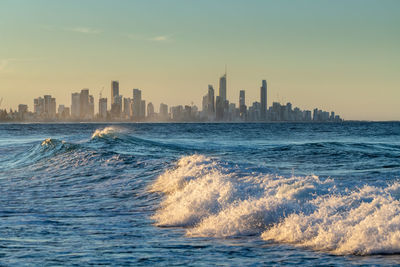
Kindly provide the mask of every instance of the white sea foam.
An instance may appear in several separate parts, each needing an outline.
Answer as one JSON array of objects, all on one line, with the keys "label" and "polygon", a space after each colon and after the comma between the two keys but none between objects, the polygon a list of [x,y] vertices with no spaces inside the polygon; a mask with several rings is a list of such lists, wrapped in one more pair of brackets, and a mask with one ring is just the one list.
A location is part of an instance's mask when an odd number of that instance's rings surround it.
[{"label": "white sea foam", "polygon": [[93,139],[97,138],[101,138],[109,136],[110,137],[115,137],[117,133],[122,132],[122,129],[115,127],[111,126],[100,129],[96,129],[94,133],[93,133],[91,138]]},{"label": "white sea foam", "polygon": [[260,235],[263,239],[275,242],[287,243],[338,254],[400,253],[400,184],[398,183],[383,188],[366,186],[354,191],[336,189],[334,180],[330,179],[321,180],[317,176],[295,177],[286,178],[281,176],[253,174],[245,176],[240,174],[229,167],[224,167],[217,161],[201,155],[194,155],[181,158],[174,169],[168,170],[158,178],[151,188],[152,191],[165,193],[165,197],[153,218],[158,226],[179,226],[187,228],[187,236],[200,236],[229,237],[241,235]]}]

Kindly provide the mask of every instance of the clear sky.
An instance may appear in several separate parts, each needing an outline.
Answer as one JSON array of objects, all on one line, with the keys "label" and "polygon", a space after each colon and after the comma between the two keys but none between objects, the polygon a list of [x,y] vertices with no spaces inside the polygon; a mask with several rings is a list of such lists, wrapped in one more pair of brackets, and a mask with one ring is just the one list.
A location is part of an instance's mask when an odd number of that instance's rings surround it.
[{"label": "clear sky", "polygon": [[19,103],[29,104],[29,109],[33,109],[33,98],[46,94],[56,96],[58,104],[70,105],[71,93],[88,87],[97,104],[100,91],[104,87],[103,96],[110,98],[110,82],[115,79],[120,81],[120,92],[125,96],[132,97],[132,88],[141,88],[143,99],[154,103],[157,111],[160,101],[172,105],[193,103],[201,107],[202,96],[206,94],[208,84],[212,84],[218,92],[218,79],[224,73],[225,63],[228,68],[228,99],[238,104],[239,90],[246,89],[246,105],[259,100],[261,80],[268,79],[268,106],[274,101],[289,102],[303,109],[321,108],[328,111],[334,110],[346,119],[387,120],[400,120],[400,1],[378,0],[316,0],[312,1],[220,0],[178,0],[108,1],[94,0],[78,1],[0,0],[0,97],[4,98],[0,108],[16,108]]}]

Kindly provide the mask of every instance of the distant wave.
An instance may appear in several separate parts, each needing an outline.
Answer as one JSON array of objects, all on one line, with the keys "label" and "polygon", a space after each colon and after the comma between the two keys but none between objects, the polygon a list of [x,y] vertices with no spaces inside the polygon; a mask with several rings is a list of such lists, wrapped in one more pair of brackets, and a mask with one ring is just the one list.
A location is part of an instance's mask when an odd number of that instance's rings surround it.
[{"label": "distant wave", "polygon": [[47,138],[41,142],[34,145],[29,148],[23,152],[15,155],[7,159],[4,163],[4,168],[17,167],[21,167],[26,166],[39,161],[48,159],[60,154],[71,152],[76,150],[82,147],[78,144],[69,143],[62,140],[51,138]]},{"label": "distant wave", "polygon": [[66,141],[51,138],[47,138],[38,145],[35,146],[28,152],[27,157],[30,161],[39,160],[41,159],[55,156],[57,154],[63,153],[75,150],[81,147],[79,146],[81,145],[65,142]]},{"label": "distant wave", "polygon": [[176,167],[165,172],[151,185],[150,191],[164,193],[165,197],[153,217],[159,227],[185,227],[188,236],[227,237],[246,235],[260,235],[262,239],[271,242],[287,243],[295,245],[342,255],[349,254],[367,255],[372,254],[400,253],[400,183],[396,182],[385,187],[364,186],[355,190],[338,190],[333,179],[321,179],[317,176],[295,177],[287,178],[275,175],[250,174],[242,175],[232,166],[222,164],[216,160],[202,155],[183,156],[178,162]]},{"label": "distant wave", "polygon": [[105,141],[108,143],[127,143],[140,145],[145,147],[147,146],[165,148],[173,150],[181,150],[186,148],[180,144],[171,144],[144,138],[140,137],[137,135],[129,134],[125,129],[118,127],[110,126],[100,129],[96,129],[91,138],[92,141]]},{"label": "distant wave", "polygon": [[92,134],[91,139],[104,138],[116,138],[118,135],[118,133],[123,133],[124,131],[123,129],[116,127],[111,126],[101,129],[96,129],[94,133]]}]

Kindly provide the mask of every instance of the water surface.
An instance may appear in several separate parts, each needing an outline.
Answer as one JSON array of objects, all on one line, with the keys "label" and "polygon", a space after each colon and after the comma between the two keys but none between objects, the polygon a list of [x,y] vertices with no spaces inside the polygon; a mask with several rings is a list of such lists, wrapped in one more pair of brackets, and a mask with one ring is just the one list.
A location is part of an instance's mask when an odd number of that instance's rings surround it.
[{"label": "water surface", "polygon": [[0,124],[0,263],[6,265],[86,265],[91,264],[124,265],[169,264],[205,265],[300,264],[317,265],[400,264],[400,123],[354,123],[336,124],[310,123],[222,124]]}]

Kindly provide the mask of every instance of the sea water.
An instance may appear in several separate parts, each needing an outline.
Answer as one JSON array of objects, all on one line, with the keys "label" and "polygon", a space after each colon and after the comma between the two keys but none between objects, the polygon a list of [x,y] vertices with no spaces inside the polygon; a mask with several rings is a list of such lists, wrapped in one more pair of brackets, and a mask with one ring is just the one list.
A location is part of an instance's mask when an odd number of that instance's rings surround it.
[{"label": "sea water", "polygon": [[363,264],[386,265],[400,264],[400,123],[345,122],[341,123],[236,123],[139,124],[0,124],[0,264],[9,265],[195,265],[331,265],[354,265]]}]

